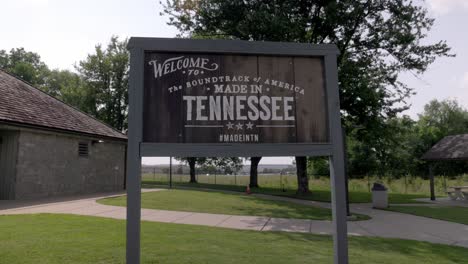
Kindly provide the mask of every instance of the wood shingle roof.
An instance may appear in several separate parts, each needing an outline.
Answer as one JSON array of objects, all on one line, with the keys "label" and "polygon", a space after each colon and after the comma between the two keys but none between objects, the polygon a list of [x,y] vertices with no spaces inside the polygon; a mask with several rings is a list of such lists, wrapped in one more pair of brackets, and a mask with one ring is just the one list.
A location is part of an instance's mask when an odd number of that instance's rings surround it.
[{"label": "wood shingle roof", "polygon": [[71,132],[112,138],[125,140],[126,136],[118,131],[100,121],[57,99],[47,94],[25,82],[1,70],[0,71],[0,123],[4,123],[33,126],[38,128],[62,130]]},{"label": "wood shingle roof", "polygon": [[422,159],[427,160],[468,160],[468,134],[462,134],[458,135],[454,135],[445,137],[437,143],[428,151],[422,156]]}]

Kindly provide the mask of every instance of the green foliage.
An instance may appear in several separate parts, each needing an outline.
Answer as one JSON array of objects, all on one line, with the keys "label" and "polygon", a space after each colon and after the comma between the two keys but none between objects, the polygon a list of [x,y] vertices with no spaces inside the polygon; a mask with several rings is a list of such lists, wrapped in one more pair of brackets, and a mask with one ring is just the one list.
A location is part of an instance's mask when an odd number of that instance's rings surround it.
[{"label": "green foliage", "polygon": [[325,175],[329,175],[330,171],[329,170],[329,165],[328,160],[327,158],[319,157],[309,157],[308,160],[307,169],[307,173],[316,177],[325,176]]},{"label": "green foliage", "polygon": [[236,157],[231,157],[227,158],[208,158],[206,162],[213,167],[217,168],[219,169],[221,173],[228,174],[234,174],[238,172],[242,167],[243,165],[242,158]]},{"label": "green foliage", "polygon": [[[353,131],[347,136],[348,142],[347,148],[348,154],[348,170],[351,177],[356,177],[361,178],[368,174],[375,174],[381,177],[391,175],[398,178],[405,174],[409,173],[410,167],[414,157],[406,144],[412,134],[413,127],[415,122],[407,116],[401,117],[394,117],[386,120],[382,125],[378,134],[366,135],[367,139],[372,138],[371,141],[362,140],[362,141],[357,140],[360,136],[360,131]],[[377,142],[377,146],[373,145]]]},{"label": "green foliage", "polygon": [[95,46],[95,54],[89,54],[87,58],[79,63],[76,69],[80,73],[86,91],[85,110],[104,122],[121,131],[127,128],[128,88],[129,64],[129,54],[126,48],[127,44],[127,40],[119,41],[118,37],[113,36],[104,50],[100,44]]},{"label": "green foliage", "polygon": [[17,48],[15,49],[11,49],[9,53],[4,50],[0,50],[0,68],[6,71],[39,88],[43,88],[45,84],[50,71],[49,69],[37,53],[27,51],[23,48]]},{"label": "green foliage", "polygon": [[84,85],[82,80],[79,75],[73,72],[66,70],[52,70],[47,77],[46,83],[42,89],[49,94],[85,112],[89,112],[87,100],[89,100],[86,88]]},{"label": "green foliage", "polygon": [[184,163],[187,164],[189,159],[195,159],[196,165],[199,171],[203,173],[216,174],[216,173],[221,174],[234,174],[238,172],[242,167],[243,162],[242,158],[236,157],[229,157],[223,158],[215,157],[205,158],[207,157],[188,158],[184,158],[176,157],[175,159]]},{"label": "green foliage", "polygon": [[361,178],[370,173],[377,171],[378,163],[376,154],[375,149],[364,141],[360,141],[356,140],[353,136],[347,136],[347,143],[348,173],[351,178]]},{"label": "green foliage", "polygon": [[438,140],[447,135],[466,133],[468,126],[468,112],[454,100],[447,100],[441,101],[433,100],[425,105],[423,113],[419,115],[419,121],[418,123],[421,129],[429,128],[431,129],[425,133],[437,142]]}]

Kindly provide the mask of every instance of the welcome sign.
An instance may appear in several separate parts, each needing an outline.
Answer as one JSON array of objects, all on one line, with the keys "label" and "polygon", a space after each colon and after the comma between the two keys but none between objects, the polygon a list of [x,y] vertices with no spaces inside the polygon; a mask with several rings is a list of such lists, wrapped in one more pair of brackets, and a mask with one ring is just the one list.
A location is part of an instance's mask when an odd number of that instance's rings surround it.
[{"label": "welcome sign", "polygon": [[253,55],[145,52],[144,67],[143,142],[165,143],[329,143],[328,135],[327,102],[324,78],[323,62],[320,57],[276,56],[263,56]]},{"label": "welcome sign", "polygon": [[142,38],[129,39],[130,62],[127,167],[127,263],[140,263],[141,177],[141,157],[244,157],[279,156],[329,156],[333,221],[334,264],[348,263],[347,250],[346,198],[343,139],[340,114],[337,67],[337,56],[339,52],[335,45],[324,44],[268,42],[261,41]]}]

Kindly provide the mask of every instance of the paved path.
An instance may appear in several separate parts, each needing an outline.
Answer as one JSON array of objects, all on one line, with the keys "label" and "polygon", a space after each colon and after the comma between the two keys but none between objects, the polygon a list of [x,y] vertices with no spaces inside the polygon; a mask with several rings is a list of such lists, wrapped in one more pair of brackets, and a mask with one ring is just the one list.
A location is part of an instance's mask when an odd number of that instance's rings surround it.
[{"label": "paved path", "polygon": [[[370,204],[351,204],[351,212],[372,216],[372,220],[348,222],[348,231],[350,235],[363,236],[371,236],[410,239],[452,245],[456,245],[468,248],[468,225],[459,224],[399,213],[372,209]],[[162,222],[210,226],[248,230],[267,231],[305,232],[319,234],[332,234],[332,226],[330,221],[320,221],[300,219],[293,219],[215,214],[160,210],[142,209],[141,214],[144,221]],[[84,215],[121,219],[126,219],[126,208],[122,207],[97,204],[97,199],[123,194],[119,194],[69,198],[65,200],[51,200],[32,202],[0,202],[0,215],[19,214],[52,213]],[[265,198],[277,200],[285,200],[306,205],[329,207],[328,203],[298,200],[292,198],[257,195]],[[152,189],[143,191],[159,191]]]}]

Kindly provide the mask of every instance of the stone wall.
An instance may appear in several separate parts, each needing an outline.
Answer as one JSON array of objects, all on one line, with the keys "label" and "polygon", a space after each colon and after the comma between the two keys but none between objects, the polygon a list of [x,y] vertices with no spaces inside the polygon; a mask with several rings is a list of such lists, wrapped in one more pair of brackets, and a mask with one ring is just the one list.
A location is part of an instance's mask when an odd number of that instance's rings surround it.
[{"label": "stone wall", "polygon": [[[19,136],[15,199],[24,199],[103,192],[123,190],[125,173],[125,142],[109,141],[100,142],[96,139],[65,134],[55,133],[45,133],[40,131],[22,130]],[[78,142],[88,143],[89,154],[86,158],[78,155]]]}]

